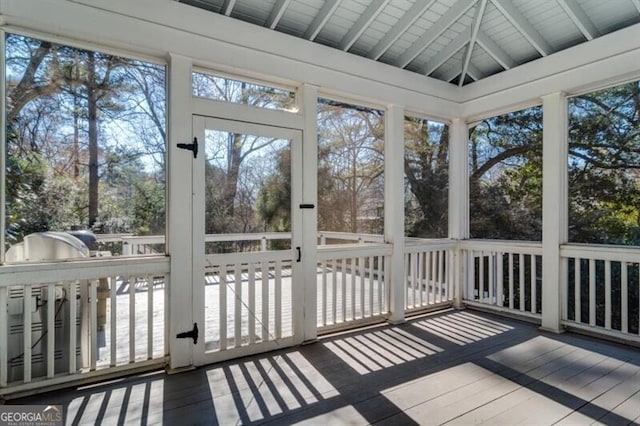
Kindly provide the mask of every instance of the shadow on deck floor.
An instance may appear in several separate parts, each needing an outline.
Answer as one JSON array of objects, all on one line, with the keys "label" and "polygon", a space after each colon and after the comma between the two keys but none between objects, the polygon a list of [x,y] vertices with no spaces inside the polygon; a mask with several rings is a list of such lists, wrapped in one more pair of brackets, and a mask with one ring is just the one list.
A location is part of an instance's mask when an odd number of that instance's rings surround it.
[{"label": "shadow on deck floor", "polygon": [[640,350],[571,334],[554,335],[539,331],[534,325],[467,310],[446,312],[414,319],[398,326],[381,326],[325,337],[315,343],[222,363],[175,375],[159,372],[125,378],[117,381],[43,394],[9,402],[13,404],[62,404],[67,424],[109,424],[224,425],[270,423],[279,425],[297,423],[326,425],[365,424],[411,425],[416,424],[589,424],[597,421],[606,424],[630,424],[640,421]]}]

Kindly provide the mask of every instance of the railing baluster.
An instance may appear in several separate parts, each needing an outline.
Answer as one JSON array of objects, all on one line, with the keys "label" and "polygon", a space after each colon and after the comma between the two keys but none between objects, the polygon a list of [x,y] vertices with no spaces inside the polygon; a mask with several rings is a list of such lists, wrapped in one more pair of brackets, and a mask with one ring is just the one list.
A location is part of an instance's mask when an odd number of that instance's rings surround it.
[{"label": "railing baluster", "polygon": [[32,307],[32,290],[31,285],[25,285],[23,288],[23,317],[24,321],[23,330],[23,380],[25,384],[31,382],[32,368],[32,313],[31,315]]},{"label": "railing baluster", "polygon": [[234,275],[234,322],[234,347],[241,347],[242,320],[242,271],[240,263],[236,263],[233,273]]},{"label": "railing baluster", "polygon": [[282,262],[278,259],[275,264],[275,301],[274,299],[275,311],[274,315],[275,321],[275,335],[276,339],[280,339],[282,336]]},{"label": "railing baluster", "polygon": [[592,327],[596,325],[596,274],[596,263],[595,259],[589,259],[589,323]]},{"label": "railing baluster", "polygon": [[424,254],[425,276],[426,298],[426,304],[429,305],[435,302],[435,294],[436,288],[435,277],[435,273],[432,268],[432,258],[434,254],[432,251],[425,251]]},{"label": "railing baluster", "polygon": [[581,261],[577,256],[574,260],[574,319],[577,323],[581,323],[581,265]]},{"label": "railing baluster", "polygon": [[341,295],[342,299],[342,321],[345,322],[347,321],[347,294],[346,271],[347,267],[346,263],[346,259],[340,259],[341,269],[341,281],[342,291]]},{"label": "railing baluster", "polygon": [[75,374],[77,369],[77,325],[78,327],[77,320],[77,281],[67,282],[67,291],[69,307],[69,340],[67,350],[69,351],[68,366],[70,374]]},{"label": "railing baluster", "polygon": [[355,321],[356,317],[356,298],[357,300],[356,293],[356,258],[352,256],[351,261],[351,270],[350,268],[351,276],[351,315],[350,319]]},{"label": "railing baluster", "polygon": [[370,256],[368,258],[369,266],[368,271],[369,281],[368,279],[369,285],[369,312],[372,317],[374,314],[374,270],[375,256]]},{"label": "railing baluster", "polygon": [[504,289],[503,285],[504,285],[504,252],[497,252],[497,266],[496,270],[497,278],[496,305],[501,307],[504,306],[504,301],[503,297]]},{"label": "railing baluster", "polygon": [[153,319],[154,315],[154,276],[150,275],[146,277],[147,281],[147,315],[147,359],[153,359],[154,323]]},{"label": "railing baluster", "polygon": [[440,303],[444,301],[443,295],[444,277],[444,273],[445,251],[439,250],[437,251],[438,261],[438,265],[437,269],[438,273],[438,299]]},{"label": "railing baluster", "polygon": [[[227,280],[228,282],[227,273],[227,264],[221,264],[219,274],[219,339],[220,343],[219,346],[221,351],[227,349]],[[266,333],[263,330],[263,336],[264,340],[268,340],[264,337]],[[262,327],[266,327],[265,323]],[[263,298],[265,298],[263,293]]]},{"label": "railing baluster", "polygon": [[117,277],[112,277],[110,285],[110,366],[114,367],[117,363],[117,294]]},{"label": "railing baluster", "polygon": [[329,261],[331,265],[332,271],[332,295],[331,299],[332,303],[332,308],[331,323],[336,324],[338,319],[337,316],[338,297],[337,294],[337,260],[333,259]]},{"label": "railing baluster", "polygon": [[269,341],[269,265],[267,261],[263,261],[261,266],[262,270],[262,289],[261,293],[262,301],[262,338],[263,342]]},{"label": "railing baluster", "polygon": [[47,314],[46,323],[47,337],[46,335],[47,347],[46,353],[47,359],[47,378],[53,378],[55,373],[55,337],[56,333],[55,328],[56,301],[55,294],[55,284],[47,284]]},{"label": "railing baluster", "polygon": [[519,308],[521,312],[525,312],[525,285],[524,281],[525,277],[524,258],[524,254],[520,252],[519,257]]},{"label": "railing baluster", "polygon": [[410,275],[411,271],[410,266],[410,259],[411,253],[405,253],[404,258],[404,276],[403,283],[405,291],[405,309],[408,309],[410,306],[409,300],[410,288]]},{"label": "railing baluster", "polygon": [[488,284],[489,302],[490,306],[495,304],[494,299],[494,257],[495,256],[494,252],[489,252],[488,255],[489,259],[488,264]]},{"label": "railing baluster", "polygon": [[378,297],[378,308],[377,313],[385,313],[383,303],[384,297],[384,293],[383,291],[385,287],[384,282],[383,274],[384,264],[386,257],[382,256],[378,256],[378,261],[377,265],[378,265],[376,273],[377,273]]},{"label": "railing baluster", "polygon": [[417,307],[416,298],[416,284],[418,268],[418,258],[417,253],[411,253],[411,277],[410,281],[411,285],[411,302],[410,307]]},{"label": "railing baluster", "polygon": [[511,251],[508,256],[509,288],[509,309],[514,309],[514,303],[515,299],[514,294],[514,267],[513,263],[514,255]]},{"label": "railing baluster", "polygon": [[8,311],[7,313],[8,305],[8,287],[0,286],[0,324],[3,325],[0,329],[0,387],[6,387],[8,380]]},{"label": "railing baluster", "polygon": [[[90,325],[89,327],[91,339],[90,356],[90,371],[95,371],[97,364],[98,353],[97,338],[98,331],[97,320],[97,292],[98,280],[91,280],[89,283],[89,298],[90,302],[89,306],[90,312]],[[130,342],[135,342],[135,340],[130,338]]]},{"label": "railing baluster", "polygon": [[475,301],[475,276],[476,272],[475,267],[475,263],[476,251],[470,250],[467,254],[467,269],[466,267],[467,274],[467,278],[466,280],[467,284],[467,288],[468,298]]},{"label": "railing baluster", "polygon": [[484,265],[484,251],[480,251],[479,262],[479,266],[478,285],[480,297],[480,302],[485,303],[486,303],[485,298],[485,294]]},{"label": "railing baluster", "polygon": [[422,305],[423,301],[423,287],[426,277],[425,271],[426,267],[426,256],[421,252],[416,252],[415,254],[417,258],[416,287],[414,293],[414,307],[418,307]]},{"label": "railing baluster", "polygon": [[358,272],[360,275],[360,308],[361,318],[366,318],[365,311],[365,295],[366,291],[365,284],[365,275],[364,258],[359,256],[358,261]]},{"label": "railing baluster", "polygon": [[136,336],[136,332],[135,328],[136,324],[135,306],[136,290],[136,284],[137,278],[133,276],[129,276],[129,363],[134,362],[136,353],[135,348]]},{"label": "railing baluster", "polygon": [[628,266],[627,262],[621,262],[621,333],[628,333]]},{"label": "railing baluster", "polygon": [[248,302],[249,308],[248,323],[249,343],[254,344],[256,340],[255,325],[256,327],[256,300],[255,277],[255,265],[252,261],[248,266],[248,295],[249,299]]},{"label": "railing baluster", "polygon": [[[164,283],[163,304],[164,309],[163,311],[164,331],[163,352],[165,355],[169,355],[169,345],[168,343],[170,339],[170,327],[168,326],[169,316],[169,294],[171,282],[171,275],[168,273],[163,276]],[[204,285],[204,283],[201,284]]]},{"label": "railing baluster", "polygon": [[326,263],[320,261],[320,266],[322,277],[321,285],[322,291],[322,302],[321,300],[322,306],[322,325],[326,327],[327,321],[327,276]]},{"label": "railing baluster", "polygon": [[530,288],[531,296],[531,312],[535,314],[537,311],[537,285],[536,262],[536,255],[532,254],[530,259],[531,265],[531,269],[530,274],[531,278],[531,290]]},{"label": "railing baluster", "polygon": [[605,329],[610,330],[612,326],[611,315],[612,314],[611,310],[612,308],[611,303],[611,261],[607,260],[605,262]]}]

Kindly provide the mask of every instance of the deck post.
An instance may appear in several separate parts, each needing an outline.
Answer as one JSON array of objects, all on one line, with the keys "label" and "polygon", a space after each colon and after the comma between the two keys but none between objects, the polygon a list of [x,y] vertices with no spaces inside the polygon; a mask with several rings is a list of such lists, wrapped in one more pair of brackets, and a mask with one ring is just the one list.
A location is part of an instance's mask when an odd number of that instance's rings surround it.
[{"label": "deck post", "polygon": [[193,365],[193,346],[189,339],[176,339],[176,334],[193,328],[192,266],[193,262],[192,229],[192,157],[177,149],[177,143],[183,143],[192,140],[191,83],[191,60],[185,57],[171,54],[169,70],[169,136],[167,145],[168,163],[168,208],[167,251],[170,256],[171,270],[171,284],[169,290],[169,314],[165,321],[165,327],[169,326],[169,338],[170,370]]},{"label": "deck post", "polygon": [[[314,341],[317,337],[317,282],[318,278],[317,269],[317,237],[318,229],[317,225],[318,209],[302,209],[302,219],[304,258],[303,262],[304,296],[304,303],[299,301],[300,306],[304,305],[304,327],[298,328],[294,322],[294,334],[302,333],[302,341]],[[298,92],[300,105],[304,115],[303,146],[303,202],[318,205],[317,193],[318,161],[317,149],[318,145],[317,134],[317,109],[318,87],[308,84],[303,84]]]},{"label": "deck post", "polygon": [[567,133],[567,107],[565,95],[560,92],[542,96],[543,104],[543,181],[542,246],[543,250],[542,261],[542,329],[558,333],[562,331],[562,305],[567,302],[563,298],[562,286],[566,284],[567,277],[563,274],[562,262],[560,254],[560,246],[568,241],[567,214],[568,156]]},{"label": "deck post", "polygon": [[[454,118],[451,123],[449,141],[449,168],[448,223],[448,237],[456,240],[468,239],[469,235],[468,214],[469,210],[468,181],[468,126],[462,118]],[[465,282],[466,275],[464,269],[466,264],[463,260],[465,257],[463,252],[458,247],[455,251],[453,266],[453,304],[456,309],[462,308],[463,291],[466,287]]]},{"label": "deck post", "polygon": [[389,105],[386,111],[385,118],[385,159],[384,176],[385,180],[384,195],[385,199],[384,210],[384,232],[385,242],[393,246],[390,262],[390,271],[385,272],[389,299],[389,323],[399,323],[405,320],[404,312],[405,308],[404,291],[404,160],[404,108],[396,105]]}]

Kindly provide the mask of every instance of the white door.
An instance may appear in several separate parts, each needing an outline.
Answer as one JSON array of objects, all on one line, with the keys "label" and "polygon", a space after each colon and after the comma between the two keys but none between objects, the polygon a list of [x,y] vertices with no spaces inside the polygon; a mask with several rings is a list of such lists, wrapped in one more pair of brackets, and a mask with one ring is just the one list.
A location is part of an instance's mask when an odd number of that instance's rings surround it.
[{"label": "white door", "polygon": [[193,168],[193,315],[199,338],[194,346],[193,363],[200,365],[301,343],[304,292],[300,261],[303,253],[301,236],[302,134],[299,130],[198,116],[193,117],[193,130],[198,149]]}]

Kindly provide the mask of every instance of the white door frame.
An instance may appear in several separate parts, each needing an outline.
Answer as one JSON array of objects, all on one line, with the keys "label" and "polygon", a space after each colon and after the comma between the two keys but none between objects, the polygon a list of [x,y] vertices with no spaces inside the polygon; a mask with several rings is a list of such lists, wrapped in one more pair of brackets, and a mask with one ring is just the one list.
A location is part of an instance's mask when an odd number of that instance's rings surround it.
[{"label": "white door frame", "polygon": [[[266,351],[301,343],[304,337],[303,332],[304,298],[305,294],[303,274],[304,263],[296,261],[300,249],[300,261],[304,250],[302,238],[302,212],[299,207],[302,202],[302,131],[294,129],[198,115],[193,115],[193,136],[197,139],[199,147],[199,155],[193,162],[192,221],[193,225],[192,236],[193,267],[192,272],[192,308],[193,321],[198,324],[200,337],[193,347],[193,365],[202,365],[227,359]],[[207,129],[285,139],[291,141],[291,249],[284,255],[292,260],[292,295],[291,308],[293,337],[273,340],[235,348],[206,353],[204,331],[205,325],[205,207],[205,133]],[[273,252],[275,256],[282,256],[283,252]]]}]

